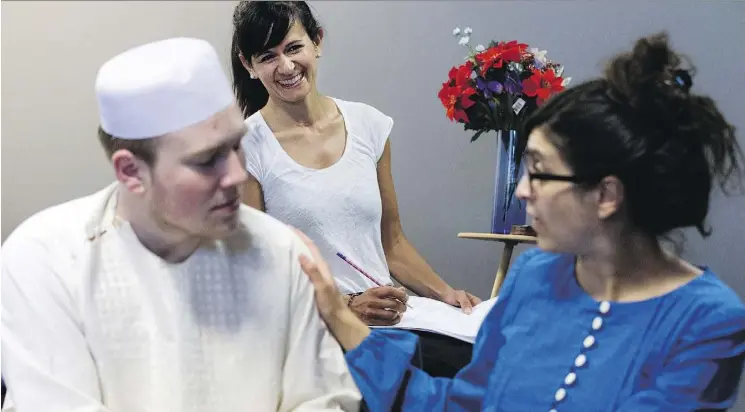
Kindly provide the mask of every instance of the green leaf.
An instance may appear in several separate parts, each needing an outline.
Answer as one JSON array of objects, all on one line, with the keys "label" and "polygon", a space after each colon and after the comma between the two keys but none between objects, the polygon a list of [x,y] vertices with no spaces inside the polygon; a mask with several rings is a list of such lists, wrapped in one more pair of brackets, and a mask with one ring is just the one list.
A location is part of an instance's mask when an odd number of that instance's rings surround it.
[{"label": "green leaf", "polygon": [[470,142],[473,142],[477,140],[480,136],[482,134],[488,130],[480,130],[472,136]]}]

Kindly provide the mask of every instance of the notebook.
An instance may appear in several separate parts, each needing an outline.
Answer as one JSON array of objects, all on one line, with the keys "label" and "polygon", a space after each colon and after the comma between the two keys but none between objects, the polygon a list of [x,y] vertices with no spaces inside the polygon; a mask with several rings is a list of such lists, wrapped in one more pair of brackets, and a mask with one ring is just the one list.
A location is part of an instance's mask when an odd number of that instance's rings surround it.
[{"label": "notebook", "polygon": [[402,319],[397,325],[385,327],[392,328],[427,331],[449,336],[470,343],[474,343],[480,327],[484,319],[495,303],[498,297],[484,301],[473,307],[472,314],[466,314],[459,308],[437,300],[422,297],[410,296],[408,302],[410,306],[402,315]]}]

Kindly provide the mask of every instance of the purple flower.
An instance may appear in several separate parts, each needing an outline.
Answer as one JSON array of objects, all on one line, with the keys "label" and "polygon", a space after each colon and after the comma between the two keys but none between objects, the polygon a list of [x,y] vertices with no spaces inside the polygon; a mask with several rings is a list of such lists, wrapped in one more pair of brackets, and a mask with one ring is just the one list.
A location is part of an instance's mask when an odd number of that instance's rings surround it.
[{"label": "purple flower", "polygon": [[477,77],[476,81],[476,85],[479,90],[483,92],[486,98],[490,99],[492,96],[492,94],[500,94],[503,90],[502,84],[497,81],[492,81],[486,82],[482,77]]},{"label": "purple flower", "polygon": [[522,92],[521,84],[518,75],[511,71],[507,71],[505,84],[505,88],[509,94],[518,94]]}]

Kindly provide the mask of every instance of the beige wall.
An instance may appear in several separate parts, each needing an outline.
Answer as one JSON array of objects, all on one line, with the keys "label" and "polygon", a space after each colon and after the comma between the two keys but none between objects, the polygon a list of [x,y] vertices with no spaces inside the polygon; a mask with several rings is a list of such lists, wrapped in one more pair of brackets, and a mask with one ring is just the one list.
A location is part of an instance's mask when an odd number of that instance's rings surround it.
[{"label": "beige wall", "polygon": [[113,175],[96,138],[97,114],[93,89],[96,72],[104,61],[127,48],[146,42],[174,36],[202,37],[216,46],[228,69],[233,1],[3,1],[2,10],[2,240],[6,238],[21,221],[42,208],[95,191],[111,181]]}]

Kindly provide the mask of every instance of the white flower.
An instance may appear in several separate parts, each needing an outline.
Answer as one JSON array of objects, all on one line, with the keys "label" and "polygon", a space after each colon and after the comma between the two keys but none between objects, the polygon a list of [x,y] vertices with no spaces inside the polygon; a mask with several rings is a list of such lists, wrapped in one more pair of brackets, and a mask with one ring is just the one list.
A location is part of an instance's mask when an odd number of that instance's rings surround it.
[{"label": "white flower", "polygon": [[463,32],[465,33],[463,34],[469,37],[472,32],[472,31],[471,27],[466,27]]},{"label": "white flower", "polygon": [[564,66],[559,66],[559,67],[554,69],[556,76],[557,76],[561,77],[564,71]]},{"label": "white flower", "polygon": [[480,44],[476,46],[475,49],[476,52],[481,52],[485,50],[485,47],[482,45]]},{"label": "white flower", "polygon": [[572,78],[570,77],[566,77],[568,78],[564,78],[562,82],[562,86],[564,87],[568,86]]},{"label": "white flower", "polygon": [[512,72],[518,73],[522,72],[523,68],[522,64],[515,62],[509,62],[508,65],[509,70],[514,71]]},{"label": "white flower", "polygon": [[456,27],[453,31],[453,36],[457,36],[459,35],[461,31],[460,28]]},{"label": "white flower", "polygon": [[547,52],[546,50],[542,50],[542,51],[536,48],[532,48],[528,51],[530,51],[530,53],[534,55],[535,59],[543,64],[545,64],[547,60],[546,57]]},{"label": "white flower", "polygon": [[463,45],[463,46],[467,45],[470,40],[470,37],[468,36],[463,36],[459,41],[459,45]]}]

